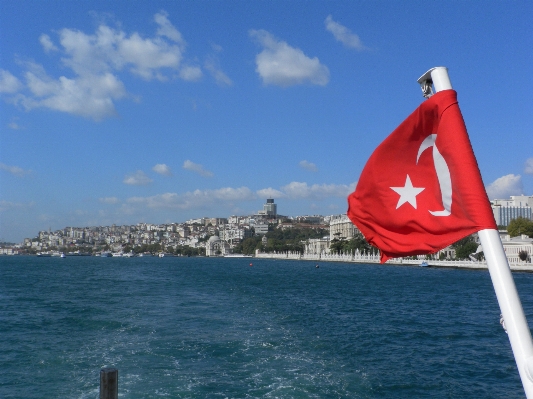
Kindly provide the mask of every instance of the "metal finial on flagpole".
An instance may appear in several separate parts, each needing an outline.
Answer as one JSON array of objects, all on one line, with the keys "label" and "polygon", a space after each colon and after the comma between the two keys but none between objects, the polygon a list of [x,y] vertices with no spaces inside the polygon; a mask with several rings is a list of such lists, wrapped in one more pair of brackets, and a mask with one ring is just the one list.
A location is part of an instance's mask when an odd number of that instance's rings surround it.
[{"label": "metal finial on flagpole", "polygon": [[[485,257],[502,316],[501,323],[508,335],[521,380],[528,399],[533,399],[533,344],[530,331],[506,256],[497,229],[485,229],[478,232]],[[431,69],[419,78],[418,82],[422,87],[424,97],[429,98],[433,93],[432,84],[436,92],[452,88],[446,67],[437,67]]]},{"label": "metal finial on flagpole", "polygon": [[430,98],[436,92],[444,90],[452,89],[452,87],[448,74],[446,67],[434,67],[429,70],[417,80],[421,87],[422,91],[425,98]]}]

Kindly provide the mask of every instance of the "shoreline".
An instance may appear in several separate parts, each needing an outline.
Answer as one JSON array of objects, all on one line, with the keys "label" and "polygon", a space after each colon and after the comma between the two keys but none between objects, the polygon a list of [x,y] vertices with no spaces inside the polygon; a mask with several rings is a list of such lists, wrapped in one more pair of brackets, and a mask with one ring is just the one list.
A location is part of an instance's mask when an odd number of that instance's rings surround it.
[{"label": "shoreline", "polygon": [[[475,262],[469,261],[433,260],[421,259],[407,259],[401,258],[391,259],[383,264],[380,264],[379,255],[362,255],[358,254],[354,255],[336,254],[302,254],[288,252],[290,253],[256,253],[254,257],[258,259],[302,260],[306,261],[327,262],[357,263],[364,264],[371,264],[399,266],[422,267],[421,262],[427,262],[428,265],[423,267],[450,269],[483,270],[489,271],[486,261]],[[510,263],[509,265],[511,272],[520,272],[533,273],[533,264],[520,264]]]}]

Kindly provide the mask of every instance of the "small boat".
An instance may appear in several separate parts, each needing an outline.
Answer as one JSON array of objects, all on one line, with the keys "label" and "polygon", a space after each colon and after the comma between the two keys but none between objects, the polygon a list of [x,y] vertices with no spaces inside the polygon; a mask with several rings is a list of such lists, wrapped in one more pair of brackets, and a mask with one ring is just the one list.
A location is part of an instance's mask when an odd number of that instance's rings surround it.
[{"label": "small boat", "polygon": [[103,257],[112,257],[112,254],[109,252],[101,252],[100,256]]},{"label": "small boat", "polygon": [[91,254],[87,252],[82,252],[78,250],[77,251],[69,252],[65,255],[68,256],[91,256]]},{"label": "small boat", "polygon": [[422,267],[429,267],[429,264],[425,261],[424,261],[419,265]]},{"label": "small boat", "polygon": [[50,257],[53,255],[49,252],[39,252],[38,254],[37,252],[37,257]]}]

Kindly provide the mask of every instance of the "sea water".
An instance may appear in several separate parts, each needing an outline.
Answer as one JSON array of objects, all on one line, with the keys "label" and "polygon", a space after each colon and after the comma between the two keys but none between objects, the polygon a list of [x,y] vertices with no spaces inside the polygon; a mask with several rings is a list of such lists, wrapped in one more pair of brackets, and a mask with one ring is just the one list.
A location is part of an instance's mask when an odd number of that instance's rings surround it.
[{"label": "sea water", "polygon": [[[119,369],[119,398],[524,398],[524,394],[506,333],[499,323],[500,313],[488,272],[429,268],[335,263],[321,263],[244,258],[110,258],[88,257],[44,258],[17,256],[0,258],[0,398],[98,398],[100,370],[105,366]],[[528,321],[533,321],[533,274],[513,273]]]}]

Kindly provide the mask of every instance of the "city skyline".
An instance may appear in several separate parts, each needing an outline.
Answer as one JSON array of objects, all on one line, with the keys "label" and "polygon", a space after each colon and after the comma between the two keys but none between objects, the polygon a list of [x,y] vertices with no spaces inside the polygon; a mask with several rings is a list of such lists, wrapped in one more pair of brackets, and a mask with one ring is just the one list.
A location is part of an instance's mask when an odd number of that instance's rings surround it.
[{"label": "city skyline", "polygon": [[19,242],[38,231],[73,226],[131,225],[142,222],[160,224],[201,217],[252,214],[269,198],[274,198],[282,215],[343,214],[346,210],[346,200],[372,150],[424,100],[415,80],[433,66],[448,67],[490,200],[533,193],[533,169],[531,76],[533,3],[522,1],[512,2],[423,3],[357,2],[149,2],[22,2],[7,0],[0,3],[0,241]]}]

